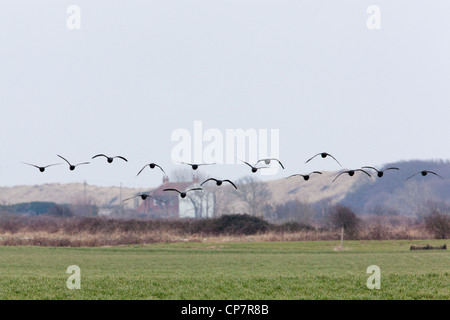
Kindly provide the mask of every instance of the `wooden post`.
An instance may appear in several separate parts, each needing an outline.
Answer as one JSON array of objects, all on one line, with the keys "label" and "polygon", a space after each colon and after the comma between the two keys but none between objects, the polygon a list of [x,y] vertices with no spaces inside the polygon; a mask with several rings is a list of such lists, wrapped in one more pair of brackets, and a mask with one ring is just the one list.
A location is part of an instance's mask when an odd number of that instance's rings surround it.
[{"label": "wooden post", "polygon": [[342,227],[341,232],[341,247],[340,245],[342,251],[343,248],[343,243],[344,231],[344,227]]}]

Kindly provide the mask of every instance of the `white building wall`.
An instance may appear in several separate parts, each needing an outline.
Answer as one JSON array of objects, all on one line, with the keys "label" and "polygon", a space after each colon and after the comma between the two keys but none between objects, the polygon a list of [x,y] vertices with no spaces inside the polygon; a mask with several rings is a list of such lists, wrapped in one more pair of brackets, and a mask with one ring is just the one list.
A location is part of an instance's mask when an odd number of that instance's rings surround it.
[{"label": "white building wall", "polygon": [[179,203],[179,217],[182,218],[195,218],[195,212],[194,207],[192,203],[188,198],[183,198],[185,199],[180,198]]},{"label": "white building wall", "polygon": [[[195,209],[192,201],[187,197],[191,197],[200,207],[199,211],[199,215],[203,218],[212,218],[214,215],[214,209],[215,205],[214,200],[214,194],[205,189],[200,191],[193,191],[188,193],[186,198],[179,198],[179,218],[195,218],[196,216]],[[192,186],[186,189],[188,189],[199,186]]]}]

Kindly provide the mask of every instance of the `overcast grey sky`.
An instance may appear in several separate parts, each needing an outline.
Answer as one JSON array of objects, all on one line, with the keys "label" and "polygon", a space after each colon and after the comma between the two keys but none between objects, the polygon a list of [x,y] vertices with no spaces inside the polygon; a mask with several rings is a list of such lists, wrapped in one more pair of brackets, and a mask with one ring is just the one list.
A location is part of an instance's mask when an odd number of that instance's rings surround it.
[{"label": "overcast grey sky", "polygon": [[[268,1],[262,0],[210,1],[175,0],[169,1],[27,1],[5,0],[0,3],[0,186],[31,184],[81,182],[85,180],[90,184],[136,187],[157,186],[162,179],[161,172],[146,170],[136,178],[136,174],[146,163],[157,162],[169,173],[178,166],[171,162],[171,151],[177,143],[171,140],[173,131],[182,128],[194,133],[194,121],[201,121],[204,130],[217,129],[225,135],[226,129],[279,129],[279,157],[287,169],[265,179],[281,178],[293,173],[306,173],[312,170],[340,170],[340,166],[327,158],[304,164],[308,158],[319,152],[326,151],[332,154],[348,169],[368,165],[379,166],[394,161],[416,159],[450,159],[450,149],[447,145],[450,132],[450,34],[450,1],[299,1]],[[207,175],[236,179],[249,173],[248,166],[235,164],[201,168]],[[58,153],[75,163],[91,160],[91,165],[79,167],[71,173],[65,165],[50,168],[43,173],[21,162],[28,162],[41,165],[59,162]],[[370,30],[366,25],[369,5],[377,5],[380,9],[381,29]],[[66,9],[72,4],[80,8],[80,29],[69,29],[66,24],[71,15]],[[108,163],[103,159],[90,159],[97,153],[126,156],[130,161]]]}]

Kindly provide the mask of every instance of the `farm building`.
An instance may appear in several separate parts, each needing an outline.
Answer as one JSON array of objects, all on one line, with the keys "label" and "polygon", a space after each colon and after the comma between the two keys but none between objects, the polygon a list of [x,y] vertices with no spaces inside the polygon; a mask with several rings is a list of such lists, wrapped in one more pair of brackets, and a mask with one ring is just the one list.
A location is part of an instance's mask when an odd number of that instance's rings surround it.
[{"label": "farm building", "polygon": [[148,193],[152,196],[141,202],[135,211],[153,218],[208,218],[213,217],[214,213],[215,201],[214,193],[205,189],[198,191],[189,192],[184,199],[180,197],[179,193],[171,191],[162,191],[165,189],[172,188],[182,191],[196,187],[200,187],[198,179],[195,175],[192,182],[170,182],[168,177],[164,176],[162,185]]}]

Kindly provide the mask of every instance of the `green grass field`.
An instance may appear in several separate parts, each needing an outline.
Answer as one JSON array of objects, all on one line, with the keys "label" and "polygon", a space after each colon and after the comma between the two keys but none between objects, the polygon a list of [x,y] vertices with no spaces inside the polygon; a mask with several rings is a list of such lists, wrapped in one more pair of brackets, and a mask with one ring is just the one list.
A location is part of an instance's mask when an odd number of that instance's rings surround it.
[{"label": "green grass field", "polygon": [[[431,299],[450,300],[450,250],[409,251],[410,245],[443,245],[445,241],[345,241],[343,251],[333,250],[339,243],[332,241],[302,242],[264,242],[182,243],[100,248],[0,247],[0,299],[133,299],[200,300],[219,299],[223,300],[258,299],[281,300],[314,299]],[[78,265],[81,271],[81,289],[67,289],[66,282],[69,276],[66,272],[69,265]],[[381,271],[381,289],[367,289],[366,283],[369,276],[366,269],[373,264],[379,266]]]}]

